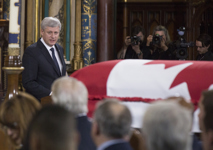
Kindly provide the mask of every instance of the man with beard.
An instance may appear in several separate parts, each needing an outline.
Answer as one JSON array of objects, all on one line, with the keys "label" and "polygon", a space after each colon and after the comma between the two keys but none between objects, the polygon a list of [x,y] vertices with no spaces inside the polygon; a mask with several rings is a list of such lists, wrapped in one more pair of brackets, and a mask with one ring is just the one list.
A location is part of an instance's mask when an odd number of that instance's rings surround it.
[{"label": "man with beard", "polygon": [[148,51],[144,51],[143,48],[145,45],[144,39],[145,35],[145,31],[143,27],[141,26],[135,26],[134,28],[133,26],[131,37],[129,36],[126,37],[124,45],[120,51],[119,52],[117,56],[118,59],[148,59],[151,54],[149,50]]}]

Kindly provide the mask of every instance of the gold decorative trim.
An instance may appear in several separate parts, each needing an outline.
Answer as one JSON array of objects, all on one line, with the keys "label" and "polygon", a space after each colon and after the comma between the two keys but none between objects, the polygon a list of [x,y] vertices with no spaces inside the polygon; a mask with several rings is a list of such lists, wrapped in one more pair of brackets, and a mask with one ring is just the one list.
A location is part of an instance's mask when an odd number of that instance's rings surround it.
[{"label": "gold decorative trim", "polygon": [[3,70],[24,70],[24,67],[2,67]]},{"label": "gold decorative trim", "polygon": [[20,48],[13,48],[9,47],[8,50],[8,55],[13,56],[18,56],[20,51]]},{"label": "gold decorative trim", "polygon": [[200,0],[192,3],[193,6],[197,6],[203,3],[205,3],[205,0]]},{"label": "gold decorative trim", "polygon": [[33,41],[26,41],[25,44],[26,49],[27,47],[33,44]]},{"label": "gold decorative trim", "polygon": [[77,70],[83,68],[84,64],[83,58],[82,47],[82,43],[80,42],[75,42],[74,45],[74,57],[72,61],[72,66],[73,70]]},{"label": "gold decorative trim", "polygon": [[[2,72],[1,70],[0,77],[0,82],[2,85]],[[2,48],[0,46],[0,58],[2,58]],[[2,67],[2,61],[0,61],[0,67]]]},{"label": "gold decorative trim", "polygon": [[35,39],[37,40],[39,37],[39,0],[35,0]]},{"label": "gold decorative trim", "polygon": [[20,74],[24,69],[24,67],[2,67],[2,71],[3,69],[5,73],[8,74]]}]

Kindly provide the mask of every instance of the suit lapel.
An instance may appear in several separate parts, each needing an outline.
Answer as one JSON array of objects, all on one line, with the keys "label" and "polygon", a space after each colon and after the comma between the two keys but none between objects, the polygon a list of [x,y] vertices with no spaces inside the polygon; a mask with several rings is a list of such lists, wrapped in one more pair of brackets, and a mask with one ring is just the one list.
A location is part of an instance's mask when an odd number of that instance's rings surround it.
[{"label": "suit lapel", "polygon": [[45,57],[46,59],[52,66],[58,75],[59,76],[61,76],[61,74],[56,67],[53,60],[48,51],[41,41],[40,42],[40,38],[37,43],[38,43],[38,47],[39,47],[42,53]]},{"label": "suit lapel", "polygon": [[63,53],[61,51],[63,50],[59,49],[59,47],[57,43],[55,45],[57,51],[60,58],[60,59],[62,66],[62,73],[60,74],[65,75],[66,70],[66,66],[64,61],[62,60],[64,60]]}]

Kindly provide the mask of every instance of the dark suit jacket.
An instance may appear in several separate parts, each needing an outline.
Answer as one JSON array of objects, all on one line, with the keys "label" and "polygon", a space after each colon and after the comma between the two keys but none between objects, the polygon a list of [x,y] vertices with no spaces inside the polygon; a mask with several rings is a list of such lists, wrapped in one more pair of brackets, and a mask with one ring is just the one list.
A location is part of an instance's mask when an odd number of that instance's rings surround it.
[{"label": "dark suit jacket", "polygon": [[83,116],[75,118],[77,119],[77,125],[78,131],[80,135],[80,141],[79,145],[78,150],[96,150],[96,147],[91,137],[91,122],[88,120],[87,116]]},{"label": "dark suit jacket", "polygon": [[192,139],[193,137],[192,146],[192,150],[202,150],[203,148],[202,147],[202,143],[197,137],[194,133],[193,135]]},{"label": "dark suit jacket", "polygon": [[129,143],[127,142],[123,142],[125,143],[120,143],[112,145],[104,149],[107,150],[132,150],[132,149]]},{"label": "dark suit jacket", "polygon": [[63,56],[63,49],[60,45],[56,44],[55,45],[56,48],[58,52],[62,65],[62,74],[58,71],[53,61],[53,60],[48,51],[40,39],[37,42],[26,48],[26,49],[23,56],[22,61],[24,67],[24,71],[22,73],[22,81],[23,85],[27,92],[31,94],[37,98],[39,100],[43,97],[48,96],[51,92],[51,86],[55,79],[65,75],[66,73],[66,67],[65,62]]},{"label": "dark suit jacket", "polygon": [[197,60],[206,61],[213,61],[213,53],[211,51],[207,51],[205,54],[201,55],[200,54],[197,56]]}]

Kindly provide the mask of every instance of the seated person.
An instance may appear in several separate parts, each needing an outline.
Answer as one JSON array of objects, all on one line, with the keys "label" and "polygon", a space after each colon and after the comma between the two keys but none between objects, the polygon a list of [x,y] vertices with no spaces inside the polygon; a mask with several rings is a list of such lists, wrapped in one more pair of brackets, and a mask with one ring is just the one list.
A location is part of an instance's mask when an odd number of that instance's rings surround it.
[{"label": "seated person", "polygon": [[76,122],[74,116],[74,114],[63,107],[58,105],[47,105],[42,108],[34,117],[31,122],[29,126],[27,135],[28,145],[30,145],[24,149],[26,150],[77,150],[78,140],[78,135],[76,127]]},{"label": "seated person", "polygon": [[91,133],[91,123],[88,117],[87,118],[88,106],[88,92],[86,87],[82,82],[77,80],[77,79],[70,77],[60,77],[59,79],[55,80],[53,84],[52,85],[52,97],[53,103],[58,104],[66,108],[70,111],[75,114],[75,116],[77,123],[77,128],[80,135],[78,150],[96,150],[96,146],[92,140],[90,133]]},{"label": "seated person", "polygon": [[[176,59],[175,56],[174,51],[174,47],[172,43],[171,45],[170,37],[167,29],[163,26],[160,25],[156,27],[153,32],[153,35],[149,35],[147,38],[146,48],[145,46],[144,51],[146,51],[150,50],[151,52],[151,59],[155,59],[170,60]],[[153,39],[154,36],[154,41]],[[158,40],[159,39],[161,40]]]},{"label": "seated person", "polygon": [[[117,56],[118,59],[140,59],[147,58],[147,56],[150,56],[150,52],[149,50],[147,55],[147,51],[143,51],[143,47],[145,46],[144,38],[145,34],[145,31],[143,27],[141,26],[134,26],[132,30],[131,37],[129,36],[126,37],[124,45],[120,51],[119,52]],[[139,42],[134,42],[136,37],[139,38]],[[134,36],[135,38],[131,40]]]},{"label": "seated person", "polygon": [[212,61],[213,59],[213,53],[211,51],[212,45],[212,41],[210,36],[206,34],[201,34],[196,40],[196,44],[197,50],[199,54],[197,56],[196,60],[208,61]]},{"label": "seated person", "polygon": [[190,150],[191,148],[191,137],[190,132],[192,119],[190,111],[184,108],[175,102],[173,101],[169,101],[171,102],[161,100],[161,101],[154,102],[153,104],[149,106],[144,115],[142,133],[144,137],[145,143],[147,150]]},{"label": "seated person", "polygon": [[98,148],[96,149],[99,150],[132,150],[132,149],[128,141],[130,136],[132,119],[130,111],[126,105],[122,104],[119,100],[115,99],[105,99],[96,105],[96,109],[94,113],[91,134],[94,142]]},{"label": "seated person", "polygon": [[19,95],[14,96],[14,97],[7,101],[5,101],[1,104],[0,111],[0,126],[1,124],[3,128],[5,132],[5,133],[9,138],[11,142],[17,150],[18,149],[22,149],[24,141],[26,135],[26,131],[29,123],[34,115],[40,108],[41,107],[39,101],[38,103],[37,99],[30,95],[26,93],[19,93]]}]

